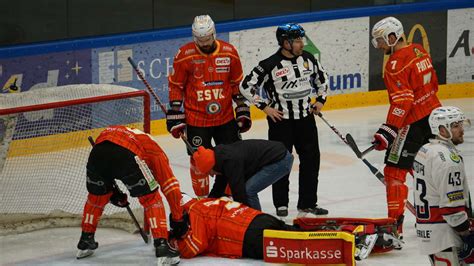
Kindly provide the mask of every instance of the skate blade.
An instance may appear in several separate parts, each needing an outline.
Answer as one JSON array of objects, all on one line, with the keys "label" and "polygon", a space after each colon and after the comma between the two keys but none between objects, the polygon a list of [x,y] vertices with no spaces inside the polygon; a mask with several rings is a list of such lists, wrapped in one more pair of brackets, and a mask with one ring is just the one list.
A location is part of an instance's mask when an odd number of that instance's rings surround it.
[{"label": "skate blade", "polygon": [[328,217],[328,214],[318,214],[318,215],[310,213],[298,213],[296,217],[296,219],[301,218],[324,218]]},{"label": "skate blade", "polygon": [[93,250],[78,250],[77,255],[76,253],[76,258],[79,259],[80,259],[91,256],[94,252]]},{"label": "skate blade", "polygon": [[161,257],[157,258],[157,264],[158,266],[165,265],[175,265],[179,264],[180,260],[180,258],[178,257]]}]

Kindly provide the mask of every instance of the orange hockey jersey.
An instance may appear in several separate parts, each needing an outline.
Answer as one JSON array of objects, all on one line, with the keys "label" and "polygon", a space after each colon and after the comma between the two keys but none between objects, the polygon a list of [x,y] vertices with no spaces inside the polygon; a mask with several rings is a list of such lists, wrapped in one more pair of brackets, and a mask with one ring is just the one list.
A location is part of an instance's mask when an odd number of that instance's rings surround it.
[{"label": "orange hockey jersey", "polygon": [[200,254],[205,255],[230,257],[237,258],[242,256],[242,250],[245,233],[249,225],[255,217],[262,213],[237,202],[231,201],[229,198],[223,197],[219,199],[211,198],[199,200],[185,206],[189,214],[190,220],[190,229],[182,239],[177,240],[177,244],[182,258],[191,258]]},{"label": "orange hockey jersey", "polygon": [[389,95],[390,108],[387,117],[387,124],[400,128],[413,123],[429,115],[433,109],[442,105],[436,95],[438,88],[438,81],[436,73],[433,67],[431,58],[421,45],[417,44],[412,44],[395,52],[391,55],[385,67],[384,81]]},{"label": "orange hockey jersey", "polygon": [[161,188],[162,193],[165,195],[171,210],[174,220],[182,220],[183,209],[180,203],[182,197],[179,184],[170,167],[168,159],[166,155],[158,144],[154,140],[152,136],[137,129],[134,129],[122,126],[111,126],[102,131],[96,140],[96,145],[104,141],[109,141],[127,149],[131,151],[141,159],[145,161]]},{"label": "orange hockey jersey", "polygon": [[235,48],[230,44],[220,40],[216,40],[217,48],[212,54],[203,54],[192,41],[180,48],[175,56],[173,65],[174,69],[173,74],[169,76],[169,99],[170,103],[176,101],[184,102],[184,108],[186,116],[186,123],[190,125],[199,127],[218,126],[226,123],[235,118],[232,106],[232,96],[239,94],[239,84],[243,77],[242,67],[239,56]]}]

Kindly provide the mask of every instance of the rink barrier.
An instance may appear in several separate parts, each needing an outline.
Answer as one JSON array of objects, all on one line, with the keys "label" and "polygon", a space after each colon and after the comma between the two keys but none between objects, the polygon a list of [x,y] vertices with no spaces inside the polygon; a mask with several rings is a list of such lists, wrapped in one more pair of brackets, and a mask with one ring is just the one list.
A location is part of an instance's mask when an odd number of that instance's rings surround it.
[{"label": "rink barrier", "polygon": [[[347,94],[333,95],[327,96],[328,100],[324,107],[325,111],[330,110],[347,109],[351,108],[364,107],[388,104],[387,90],[378,90],[380,91],[362,92]],[[441,99],[470,98],[474,98],[474,82],[466,82],[468,83],[445,84],[439,86],[438,97]],[[151,121],[151,131],[153,135],[169,134],[166,129],[166,119],[163,119]],[[266,116],[264,112],[252,105],[251,108],[251,114],[252,120],[264,119]]]},{"label": "rink barrier", "polygon": [[[69,143],[65,140],[72,138],[75,135],[79,134],[84,141],[77,146],[72,146],[64,145],[56,147],[58,152],[64,150],[75,148],[82,148],[90,146],[86,138],[90,135],[96,138],[104,128],[98,128],[89,130],[72,132],[47,136],[18,140],[13,141],[10,145],[13,147],[8,155],[9,157],[24,156],[41,153],[42,142],[50,142],[52,137],[59,143]],[[386,90],[379,90],[381,91],[363,92],[348,94],[332,95],[328,96],[328,100],[324,108],[325,111],[382,105],[388,105],[388,98]],[[441,99],[474,98],[474,82],[468,83],[464,83],[441,85],[438,92],[438,97]],[[151,121],[151,135],[161,135],[168,134],[166,127],[166,119],[160,119]],[[265,119],[265,113],[254,106],[251,106],[251,115],[253,120]],[[22,153],[16,153],[11,151],[22,151]],[[128,127],[135,127],[131,123]]]}]

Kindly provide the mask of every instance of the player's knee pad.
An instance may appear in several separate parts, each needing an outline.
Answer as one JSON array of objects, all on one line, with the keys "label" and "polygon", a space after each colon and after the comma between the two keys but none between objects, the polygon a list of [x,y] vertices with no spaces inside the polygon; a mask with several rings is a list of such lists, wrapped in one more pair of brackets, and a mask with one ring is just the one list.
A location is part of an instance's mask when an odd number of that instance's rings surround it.
[{"label": "player's knee pad", "polygon": [[89,193],[96,195],[104,195],[112,191],[112,183],[99,175],[89,170],[87,170],[87,177],[86,186]]},{"label": "player's knee pad", "polygon": [[384,174],[385,180],[387,183],[396,180],[402,183],[405,183],[406,179],[406,175],[411,171],[408,169],[404,169],[392,166],[385,166],[384,170]]},{"label": "player's knee pad", "polygon": [[195,170],[195,165],[194,161],[191,156],[190,165],[191,165],[190,172],[191,177],[192,181],[192,186],[196,196],[200,197],[207,196],[209,193],[209,176],[206,174],[198,174]]},{"label": "player's knee pad", "polygon": [[155,191],[138,197],[138,199],[140,203],[145,209],[155,204],[159,204],[162,205],[162,198],[159,192],[157,191]]},{"label": "player's knee pad", "polygon": [[105,205],[109,202],[112,192],[102,195],[96,195],[89,193],[86,204],[85,203],[81,226],[83,232],[95,232],[100,218],[103,212]]}]

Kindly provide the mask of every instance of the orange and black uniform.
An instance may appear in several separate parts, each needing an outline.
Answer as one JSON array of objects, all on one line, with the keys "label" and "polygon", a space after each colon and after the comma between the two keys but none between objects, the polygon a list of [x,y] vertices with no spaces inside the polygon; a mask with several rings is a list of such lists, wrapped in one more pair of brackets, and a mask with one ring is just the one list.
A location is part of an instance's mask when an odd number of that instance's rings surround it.
[{"label": "orange and black uniform", "polygon": [[225,124],[234,119],[234,114],[232,104],[232,100],[233,96],[240,94],[239,88],[239,84],[243,77],[242,67],[239,56],[235,48],[230,44],[220,40],[216,40],[216,48],[214,52],[210,54],[202,53],[196,45],[192,42],[181,47],[175,57],[173,65],[174,69],[174,73],[169,77],[169,99],[171,103],[176,102],[184,102],[184,108],[186,116],[186,124],[197,127],[204,127],[219,126]]},{"label": "orange and black uniform", "polygon": [[82,232],[94,233],[104,208],[112,195],[114,179],[121,180],[127,187],[131,196],[138,197],[140,203],[144,208],[146,221],[149,225],[154,239],[168,237],[166,216],[161,196],[157,188],[160,187],[167,200],[173,215],[173,219],[177,221],[182,219],[183,209],[180,204],[182,197],[179,184],[170,167],[167,156],[151,136],[139,130],[121,126],[110,126],[100,133],[90,154],[87,165],[87,187],[89,194],[84,209],[82,224]]},{"label": "orange and black uniform", "polygon": [[387,194],[388,216],[399,220],[403,213],[408,193],[408,189],[404,183],[406,179],[406,175],[412,168],[414,158],[420,147],[426,143],[431,136],[431,132],[428,121],[431,111],[442,105],[436,95],[438,88],[438,79],[430,57],[420,44],[411,44],[394,52],[389,58],[385,67],[384,81],[389,95],[390,108],[385,123],[398,129],[398,136],[390,149],[386,151],[384,173],[387,184]]},{"label": "orange and black uniform", "polygon": [[184,206],[185,210],[189,213],[190,227],[187,233],[181,238],[177,240],[177,245],[181,255],[184,258],[191,258],[199,255],[218,256],[235,258],[244,257],[263,259],[263,229],[286,230],[294,230],[289,226],[272,216],[246,206],[240,203],[232,201],[228,198],[223,197],[219,199],[209,199],[193,200]]},{"label": "orange and black uniform", "polygon": [[[169,96],[170,104],[173,108],[180,107],[184,102],[184,110],[186,126],[186,135],[191,144],[195,149],[201,145],[207,148],[212,146],[211,140],[214,139],[215,144],[229,144],[241,139],[238,127],[234,117],[233,102],[240,97],[239,84],[243,77],[242,65],[237,51],[233,45],[221,40],[215,40],[215,50],[209,54],[203,53],[194,42],[187,43],[178,50],[173,63],[174,72],[169,77]],[[209,192],[209,176],[196,174],[193,169],[194,163],[191,159],[191,166],[190,170],[194,192],[198,196],[207,196]]]},{"label": "orange and black uniform", "polygon": [[436,95],[438,88],[438,81],[436,73],[432,65],[432,61],[429,55],[420,44],[412,44],[397,51],[391,55],[385,67],[384,81],[389,95],[390,107],[387,118],[387,124],[394,126],[399,129],[403,127],[414,123],[430,115],[431,111],[441,105],[439,100]]}]

